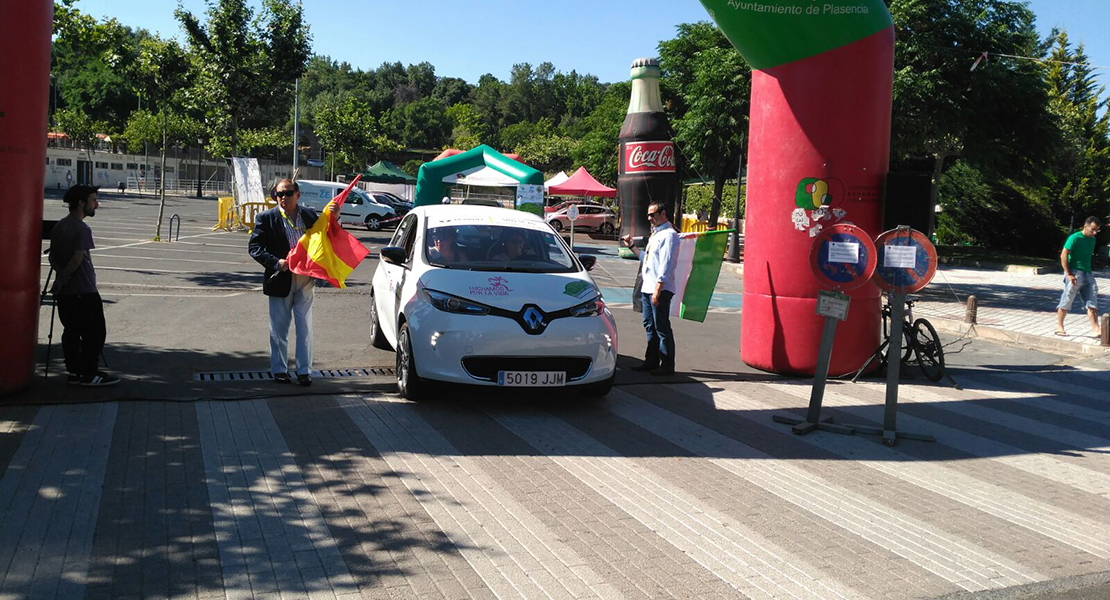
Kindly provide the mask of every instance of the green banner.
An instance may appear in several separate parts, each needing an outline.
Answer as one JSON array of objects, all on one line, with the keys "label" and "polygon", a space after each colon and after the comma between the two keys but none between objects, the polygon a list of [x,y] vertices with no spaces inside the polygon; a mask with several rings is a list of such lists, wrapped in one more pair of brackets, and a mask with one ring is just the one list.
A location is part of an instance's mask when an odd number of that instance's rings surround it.
[{"label": "green banner", "polygon": [[711,17],[726,36],[753,68],[762,70],[807,58],[855,42],[893,25],[890,14],[882,0],[701,0]]}]

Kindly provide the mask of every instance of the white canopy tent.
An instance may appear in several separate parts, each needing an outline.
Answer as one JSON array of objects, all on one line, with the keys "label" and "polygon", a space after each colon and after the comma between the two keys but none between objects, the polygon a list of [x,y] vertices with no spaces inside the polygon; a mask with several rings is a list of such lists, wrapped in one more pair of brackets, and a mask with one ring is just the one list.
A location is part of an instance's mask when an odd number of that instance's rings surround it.
[{"label": "white canopy tent", "polygon": [[551,186],[558,185],[568,180],[569,176],[563,171],[561,171],[555,175],[544,183],[545,191],[549,189]]},{"label": "white canopy tent", "polygon": [[474,169],[448,176],[443,178],[443,182],[457,185],[468,186],[501,187],[515,187],[519,184],[516,180],[488,166],[481,166]]}]

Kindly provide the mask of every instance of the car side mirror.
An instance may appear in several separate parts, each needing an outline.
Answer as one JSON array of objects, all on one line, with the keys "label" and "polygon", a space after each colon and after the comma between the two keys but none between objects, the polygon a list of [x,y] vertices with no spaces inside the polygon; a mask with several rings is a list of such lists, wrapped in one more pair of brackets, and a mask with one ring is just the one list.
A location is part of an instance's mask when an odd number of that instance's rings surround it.
[{"label": "car side mirror", "polygon": [[583,266],[587,271],[591,271],[594,267],[596,265],[597,257],[593,255],[578,255],[579,260]]},{"label": "car side mirror", "polygon": [[400,266],[403,266],[407,258],[407,253],[406,248],[394,246],[387,246],[381,248],[379,252],[381,259],[388,263]]}]

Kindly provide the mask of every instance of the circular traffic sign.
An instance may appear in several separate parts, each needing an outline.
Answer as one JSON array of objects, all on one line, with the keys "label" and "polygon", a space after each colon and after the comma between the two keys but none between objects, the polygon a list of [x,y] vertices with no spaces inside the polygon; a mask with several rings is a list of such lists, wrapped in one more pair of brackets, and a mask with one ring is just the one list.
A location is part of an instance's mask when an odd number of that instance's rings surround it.
[{"label": "circular traffic sign", "polygon": [[857,288],[867,283],[874,273],[877,262],[876,249],[870,237],[863,229],[851,224],[836,224],[822,230],[815,238],[811,247],[810,264],[814,274],[823,285],[833,289],[845,291]]},{"label": "circular traffic sign", "polygon": [[577,204],[570,204],[567,209],[567,216],[570,221],[575,221],[579,216],[579,209]]},{"label": "circular traffic sign", "polygon": [[936,272],[938,260],[935,247],[923,233],[907,227],[901,227],[884,232],[875,241],[878,257],[878,265],[875,271],[875,283],[883,290],[889,293],[905,294],[917,292],[925,287],[932,279]]}]

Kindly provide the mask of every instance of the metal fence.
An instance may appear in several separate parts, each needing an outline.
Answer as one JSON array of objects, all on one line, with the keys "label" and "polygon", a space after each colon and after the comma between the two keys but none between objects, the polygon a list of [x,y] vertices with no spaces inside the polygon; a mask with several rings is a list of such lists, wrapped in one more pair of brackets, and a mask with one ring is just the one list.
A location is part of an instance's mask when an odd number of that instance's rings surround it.
[{"label": "metal fence", "polygon": [[[144,181],[136,177],[128,177],[126,183],[126,193],[147,194],[157,194],[160,186],[160,177],[148,178]],[[194,195],[198,188],[196,180],[182,179],[169,176],[166,180],[166,191],[175,195]],[[225,195],[229,194],[229,182],[213,179],[201,182],[202,195],[212,196]]]}]

